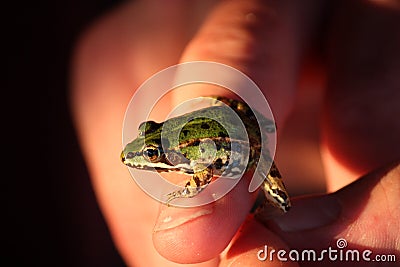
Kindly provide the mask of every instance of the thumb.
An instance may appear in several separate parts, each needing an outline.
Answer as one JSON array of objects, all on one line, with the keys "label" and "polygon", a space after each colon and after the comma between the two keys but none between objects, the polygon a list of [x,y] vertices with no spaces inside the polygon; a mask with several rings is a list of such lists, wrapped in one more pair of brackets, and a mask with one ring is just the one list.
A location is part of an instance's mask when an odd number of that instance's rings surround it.
[{"label": "thumb", "polygon": [[346,187],[332,194],[328,195],[298,199],[293,202],[293,210],[284,216],[265,223],[283,238],[291,248],[301,248],[326,249],[330,246],[335,248],[336,240],[340,238],[345,238],[347,242],[347,249],[369,249],[375,254],[383,253],[396,255],[397,260],[400,256],[400,167],[398,163],[369,174]]}]

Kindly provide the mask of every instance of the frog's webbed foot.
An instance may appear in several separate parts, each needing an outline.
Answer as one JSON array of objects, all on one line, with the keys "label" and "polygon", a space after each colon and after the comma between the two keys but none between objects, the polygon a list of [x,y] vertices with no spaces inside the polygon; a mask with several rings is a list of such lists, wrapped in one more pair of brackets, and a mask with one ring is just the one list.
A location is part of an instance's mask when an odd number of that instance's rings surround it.
[{"label": "frog's webbed foot", "polygon": [[197,195],[203,190],[204,190],[211,181],[211,180],[213,176],[213,172],[211,167],[208,167],[200,171],[194,173],[192,177],[186,184],[184,189],[175,191],[168,194],[167,197],[167,202],[166,200],[167,206],[173,199],[180,198],[191,198]]}]

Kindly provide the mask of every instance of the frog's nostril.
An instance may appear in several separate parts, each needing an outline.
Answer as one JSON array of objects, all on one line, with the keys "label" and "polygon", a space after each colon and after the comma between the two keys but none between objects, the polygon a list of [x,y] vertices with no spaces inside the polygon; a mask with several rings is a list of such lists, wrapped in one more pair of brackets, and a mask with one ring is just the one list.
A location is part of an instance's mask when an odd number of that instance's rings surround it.
[{"label": "frog's nostril", "polygon": [[132,152],[128,152],[127,156],[126,154],[126,159],[130,159],[134,157],[135,155],[136,154]]}]

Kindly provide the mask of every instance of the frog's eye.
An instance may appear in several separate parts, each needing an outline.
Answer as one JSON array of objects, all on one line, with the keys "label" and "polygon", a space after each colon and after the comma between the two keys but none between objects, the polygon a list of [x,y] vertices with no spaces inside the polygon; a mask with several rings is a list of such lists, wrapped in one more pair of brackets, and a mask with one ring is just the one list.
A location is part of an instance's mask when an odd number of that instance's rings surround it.
[{"label": "frog's eye", "polygon": [[154,146],[148,146],[143,149],[143,155],[146,160],[150,162],[157,162],[160,158],[160,149]]}]

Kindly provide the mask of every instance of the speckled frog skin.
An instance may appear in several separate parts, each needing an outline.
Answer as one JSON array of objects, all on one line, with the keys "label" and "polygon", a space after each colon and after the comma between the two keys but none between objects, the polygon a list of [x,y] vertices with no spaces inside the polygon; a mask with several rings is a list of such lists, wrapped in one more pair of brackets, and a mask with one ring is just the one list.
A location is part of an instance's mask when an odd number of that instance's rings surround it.
[{"label": "speckled frog skin", "polygon": [[[263,118],[261,131],[255,115],[251,109],[243,102],[222,97],[215,97],[216,101],[214,106],[201,109],[173,118],[161,123],[151,121],[143,122],[139,127],[138,137],[128,144],[121,153],[121,159],[124,164],[133,168],[162,172],[174,171],[192,175],[183,189],[168,194],[168,203],[175,198],[194,197],[207,187],[214,176],[226,176],[235,175],[242,170],[255,170],[258,163],[266,165],[256,169],[264,179],[261,188],[264,192],[268,202],[285,212],[291,207],[289,196],[282,181],[281,176],[275,164],[270,157],[268,149],[261,150],[261,135],[275,131],[275,126],[273,122],[257,114],[257,118]],[[244,125],[248,138],[240,140],[241,134],[237,132],[239,128],[231,116],[226,116],[225,107],[220,104],[221,102],[233,109]],[[242,146],[250,147],[247,160],[244,159]],[[236,136],[234,143],[229,134]],[[237,159],[229,164],[231,158]]]}]

